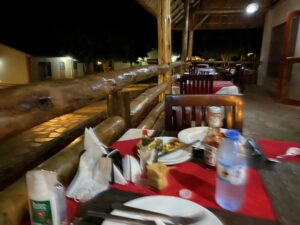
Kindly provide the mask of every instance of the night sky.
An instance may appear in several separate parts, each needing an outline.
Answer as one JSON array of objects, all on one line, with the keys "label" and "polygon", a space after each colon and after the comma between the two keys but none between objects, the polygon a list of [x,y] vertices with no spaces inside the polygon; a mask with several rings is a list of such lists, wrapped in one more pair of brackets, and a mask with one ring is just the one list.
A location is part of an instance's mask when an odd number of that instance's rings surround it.
[{"label": "night sky", "polygon": [[[139,56],[146,56],[146,53],[152,48],[157,48],[157,26],[155,18],[137,3],[133,0],[99,1],[70,1],[41,1],[35,2],[23,1],[17,2],[11,1],[6,4],[1,6],[1,27],[0,42],[21,50],[29,54],[34,55],[54,56],[61,55],[71,55],[79,59],[87,61],[98,58],[101,59],[113,59],[130,60],[134,61]],[[262,31],[260,29],[248,31],[200,31],[195,33],[194,49],[195,55],[214,55],[217,51],[225,52],[234,49],[240,52],[245,51],[255,51],[259,54]],[[181,48],[181,32],[173,31],[173,51],[180,54]]]}]

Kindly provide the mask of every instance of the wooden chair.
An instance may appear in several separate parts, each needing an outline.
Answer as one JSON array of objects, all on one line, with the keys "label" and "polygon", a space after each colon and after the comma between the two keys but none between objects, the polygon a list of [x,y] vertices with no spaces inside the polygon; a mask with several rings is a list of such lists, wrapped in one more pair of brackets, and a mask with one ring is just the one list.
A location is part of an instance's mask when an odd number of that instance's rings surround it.
[{"label": "wooden chair", "polygon": [[180,94],[213,94],[213,84],[214,76],[212,75],[184,75],[179,79],[180,85]]},{"label": "wooden chair", "polygon": [[180,131],[180,130],[194,126],[208,126],[207,115],[207,107],[212,106],[224,106],[224,113],[223,128],[229,128],[236,129],[242,132],[243,124],[243,97],[240,95],[178,95],[166,95],[165,100],[165,130],[173,130]]}]

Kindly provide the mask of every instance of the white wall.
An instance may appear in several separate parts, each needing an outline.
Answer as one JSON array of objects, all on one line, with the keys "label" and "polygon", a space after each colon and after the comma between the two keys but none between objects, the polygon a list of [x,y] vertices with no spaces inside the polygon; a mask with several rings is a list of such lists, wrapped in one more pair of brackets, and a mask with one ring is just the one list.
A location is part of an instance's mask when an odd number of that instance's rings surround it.
[{"label": "white wall", "polygon": [[22,52],[4,45],[0,44],[0,85],[1,83],[8,84],[25,84],[29,83],[29,68],[30,56]]},{"label": "white wall", "polygon": [[[39,62],[50,62],[51,64],[52,79],[54,80],[63,79],[70,79],[74,78],[78,76],[83,76],[84,74],[83,68],[83,64],[77,62],[77,70],[74,70],[73,65],[74,59],[72,59],[68,57],[33,57],[31,63],[31,79],[33,82],[37,82],[41,80],[39,73]],[[60,62],[64,62],[65,66],[65,70],[61,72],[59,64]]]},{"label": "white wall", "polygon": [[[300,9],[300,0],[282,0],[266,13],[263,35],[262,45],[260,57],[261,65],[259,66],[258,73],[258,84],[261,85],[272,86],[273,90],[277,84],[277,81],[267,77],[267,68],[270,48],[271,36],[273,27],[274,27],[283,23],[287,20],[287,16],[289,11],[292,11]],[[300,48],[300,44],[297,44],[296,51],[297,52]],[[298,32],[298,36],[300,32],[300,30],[299,29]]]}]

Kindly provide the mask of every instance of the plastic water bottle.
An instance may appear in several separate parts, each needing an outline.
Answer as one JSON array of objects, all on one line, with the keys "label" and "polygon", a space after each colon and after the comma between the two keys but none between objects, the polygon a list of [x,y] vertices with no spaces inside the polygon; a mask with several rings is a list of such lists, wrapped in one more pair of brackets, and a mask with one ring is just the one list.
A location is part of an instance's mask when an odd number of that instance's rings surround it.
[{"label": "plastic water bottle", "polygon": [[227,138],[220,144],[217,156],[217,175],[216,192],[215,197],[218,204],[222,207],[228,210],[232,211],[236,211],[242,208],[244,202],[245,188],[246,183],[247,179],[247,165],[246,156],[240,152],[240,146],[238,141],[240,134],[237,130],[227,130],[225,134]]}]

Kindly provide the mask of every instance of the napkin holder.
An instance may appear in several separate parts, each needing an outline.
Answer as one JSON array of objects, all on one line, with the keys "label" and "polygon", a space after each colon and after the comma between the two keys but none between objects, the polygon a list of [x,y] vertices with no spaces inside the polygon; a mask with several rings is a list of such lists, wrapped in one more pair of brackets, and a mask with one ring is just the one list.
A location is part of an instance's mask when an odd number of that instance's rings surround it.
[{"label": "napkin holder", "polygon": [[136,158],[132,157],[134,156],[127,155],[122,159],[123,165],[123,174],[125,179],[130,182],[136,183],[138,182],[140,177],[142,174],[142,170],[140,165]]},{"label": "napkin holder", "polygon": [[113,149],[107,149],[109,150],[108,154],[104,154],[103,157],[112,159],[111,160],[111,165],[112,169],[111,170],[111,174],[110,181],[115,183],[122,184],[122,185],[127,184],[127,182],[125,178],[124,178],[122,174],[123,172],[122,157],[120,153],[117,149],[111,150]]}]

